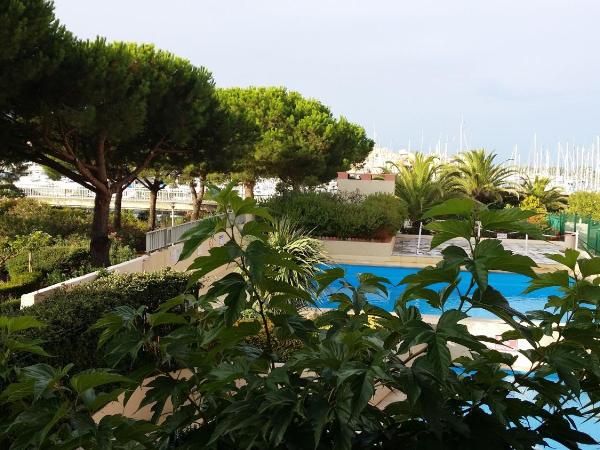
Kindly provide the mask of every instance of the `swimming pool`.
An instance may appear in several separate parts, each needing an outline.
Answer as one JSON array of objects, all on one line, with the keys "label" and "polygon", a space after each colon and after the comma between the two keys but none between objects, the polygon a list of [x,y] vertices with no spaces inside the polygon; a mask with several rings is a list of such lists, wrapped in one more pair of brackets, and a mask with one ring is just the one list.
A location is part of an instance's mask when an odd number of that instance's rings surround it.
[{"label": "swimming pool", "polygon": [[[523,275],[494,272],[489,274],[489,284],[502,293],[507,299],[513,308],[521,312],[544,309],[548,296],[553,295],[560,295],[560,291],[555,288],[546,288],[527,294],[522,294],[529,284],[530,278]],[[396,300],[405,289],[404,285],[396,286],[405,276],[418,272],[420,268],[340,264],[335,265],[344,269],[346,273],[346,280],[354,285],[358,284],[358,274],[363,273],[369,273],[389,279],[392,284],[388,286],[389,295],[386,299],[373,295],[369,298],[370,302],[388,311],[392,310]],[[440,310],[433,308],[424,300],[414,300],[409,303],[418,307],[422,314],[440,315]],[[468,314],[474,317],[495,318],[492,314],[485,310],[473,308]],[[458,293],[454,292],[446,302],[446,310],[459,305]],[[470,273],[464,272],[459,287],[463,292],[468,286],[471,278]],[[325,299],[320,299],[319,307],[330,308],[338,306],[329,302]],[[335,289],[340,287],[340,283],[334,284],[330,288]]]}]

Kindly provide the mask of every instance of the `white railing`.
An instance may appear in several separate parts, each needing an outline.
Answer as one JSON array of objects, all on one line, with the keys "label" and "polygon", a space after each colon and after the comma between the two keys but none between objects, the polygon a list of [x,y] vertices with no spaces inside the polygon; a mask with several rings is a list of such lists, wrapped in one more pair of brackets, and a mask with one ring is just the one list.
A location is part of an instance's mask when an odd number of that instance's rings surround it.
[{"label": "white railing", "polygon": [[[27,197],[42,198],[59,198],[82,199],[94,199],[95,193],[83,187],[36,186],[19,186]],[[157,198],[158,201],[173,202],[192,203],[192,196],[188,189],[167,189],[159,191]],[[137,200],[142,201],[149,200],[150,196],[150,191],[142,187],[127,188],[123,193],[123,200]]]},{"label": "white railing", "polygon": [[[172,227],[164,228],[152,231],[146,233],[146,253],[148,253],[159,249],[164,248],[182,241],[181,237],[184,233],[193,228],[202,221],[207,220],[216,216],[211,216],[199,220],[188,222]],[[247,216],[239,216],[235,222],[239,225],[244,224],[247,220]],[[220,217],[225,216],[222,213]]]}]

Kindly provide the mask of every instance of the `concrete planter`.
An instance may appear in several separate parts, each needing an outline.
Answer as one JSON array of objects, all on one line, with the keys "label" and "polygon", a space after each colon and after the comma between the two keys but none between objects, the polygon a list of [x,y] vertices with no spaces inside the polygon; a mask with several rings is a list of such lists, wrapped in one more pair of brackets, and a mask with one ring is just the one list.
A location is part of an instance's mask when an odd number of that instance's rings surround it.
[{"label": "concrete planter", "polygon": [[359,257],[363,256],[370,257],[374,256],[381,257],[390,257],[392,254],[395,242],[395,236],[390,241],[385,242],[358,240],[336,240],[323,238],[319,239],[323,246],[325,251],[334,259],[348,257]]}]

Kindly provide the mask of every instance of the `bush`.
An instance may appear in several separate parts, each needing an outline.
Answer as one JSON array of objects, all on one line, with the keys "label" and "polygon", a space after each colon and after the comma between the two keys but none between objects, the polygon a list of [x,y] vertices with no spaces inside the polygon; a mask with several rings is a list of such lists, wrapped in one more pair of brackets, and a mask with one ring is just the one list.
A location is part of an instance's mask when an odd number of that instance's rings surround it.
[{"label": "bush", "polygon": [[0,300],[0,315],[10,316],[17,314],[20,308],[20,302],[21,302],[20,298],[9,297],[3,300]]},{"label": "bush", "polygon": [[568,199],[568,203],[567,212],[571,214],[577,214],[584,217],[590,217],[595,220],[600,220],[600,193],[596,192],[586,192],[582,191],[580,192],[576,192],[570,195]]},{"label": "bush", "polygon": [[29,198],[0,200],[0,234],[10,237],[29,234],[35,231],[43,231],[55,237],[60,236],[65,237],[74,234],[88,234],[91,218],[91,214],[87,211],[79,209],[55,207]]},{"label": "bush", "polygon": [[148,227],[147,223],[135,217],[135,215],[130,211],[122,211],[122,224],[121,228],[118,232],[113,230],[112,234],[113,238],[113,245],[115,240],[120,242],[121,244],[136,250],[138,252],[145,252],[145,237]]},{"label": "bush", "polygon": [[44,349],[52,356],[51,364],[58,365],[73,363],[80,369],[104,366],[102,358],[96,350],[99,332],[88,330],[91,326],[106,313],[119,306],[126,305],[136,308],[145,304],[152,312],[161,303],[183,292],[187,283],[188,275],[181,273],[168,270],[149,274],[129,274],[125,275],[111,274],[100,278],[93,282],[68,289],[58,290],[42,302],[22,310],[20,314],[33,316],[47,325],[41,332],[31,332],[45,341]]},{"label": "bush", "polygon": [[404,214],[400,201],[394,196],[387,194],[374,194],[366,197],[358,194],[346,195],[317,192],[301,193],[288,192],[270,199],[265,202],[273,214],[280,217],[285,216],[315,236],[321,236],[342,238],[381,239],[385,240],[394,235],[401,226],[404,218]]},{"label": "bush", "polygon": [[33,272],[31,273],[28,272],[20,274],[11,277],[9,281],[4,282],[0,282],[0,300],[12,297],[19,297],[24,294],[34,291],[39,287],[42,276],[39,272]]},{"label": "bush", "polygon": [[[86,247],[71,245],[59,245],[44,247],[32,252],[32,269],[46,277],[50,276],[58,282],[93,271],[89,251]],[[24,252],[10,259],[6,263],[6,268],[11,278],[19,275],[28,272],[28,253]]]},{"label": "bush", "polygon": [[[87,240],[73,239],[61,241],[56,245],[44,247],[32,252],[32,269],[42,275],[41,284],[46,287],[69,279],[87,274],[96,270],[91,261]],[[113,265],[133,259],[136,255],[132,249],[117,240],[113,240],[110,253],[111,264]],[[12,277],[28,272],[28,253],[24,252],[8,260],[5,265],[8,274]]]}]

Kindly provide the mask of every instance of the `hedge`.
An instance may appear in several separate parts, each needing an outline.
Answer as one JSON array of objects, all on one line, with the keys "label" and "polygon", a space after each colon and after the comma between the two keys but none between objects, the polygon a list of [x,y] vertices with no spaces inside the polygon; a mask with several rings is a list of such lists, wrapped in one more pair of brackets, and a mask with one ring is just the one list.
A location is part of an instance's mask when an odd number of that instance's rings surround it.
[{"label": "hedge", "polygon": [[17,314],[20,308],[20,304],[21,300],[20,298],[9,297],[0,301],[0,315],[8,315],[8,316]]},{"label": "hedge", "polygon": [[[135,308],[146,304],[150,310],[155,310],[159,304],[185,291],[188,274],[166,270],[149,274],[142,273],[121,275],[112,274],[107,275],[93,282],[68,289],[60,289],[42,302],[21,310],[20,314],[33,316],[47,325],[40,331],[31,332],[32,337],[44,339],[44,348],[53,357],[51,361],[54,366],[73,362],[78,370],[105,366],[101,353],[97,350],[98,332],[89,330],[91,326],[106,313],[121,305],[127,305]],[[37,357],[36,361],[44,361],[44,357]]]},{"label": "hedge", "polygon": [[296,193],[287,193],[267,200],[265,204],[275,216],[287,216],[305,230],[314,236],[335,237],[343,239],[352,238],[386,240],[395,235],[396,231],[401,228],[405,215],[401,202],[391,194],[374,194],[365,197],[357,194],[345,195],[320,192]]},{"label": "hedge", "polygon": [[0,234],[11,237],[18,235],[26,235],[38,230],[44,231],[54,237],[60,236],[65,237],[75,234],[82,235],[88,235],[92,214],[88,211],[80,209],[55,207],[29,198],[20,198],[18,199],[0,199]]},{"label": "hedge", "polygon": [[[44,247],[32,252],[32,266],[33,270],[46,276],[52,273],[59,274],[65,279],[84,274],[93,271],[91,263],[91,259],[89,251],[86,247],[78,246],[68,245],[66,246],[52,246]],[[28,253],[24,252],[8,260],[5,265],[8,272],[11,277],[15,277],[28,271]]]},{"label": "hedge", "polygon": [[27,272],[25,273],[11,276],[10,280],[5,282],[0,282],[0,301],[9,297],[19,297],[24,294],[37,290],[40,284],[42,276],[39,272]]}]

